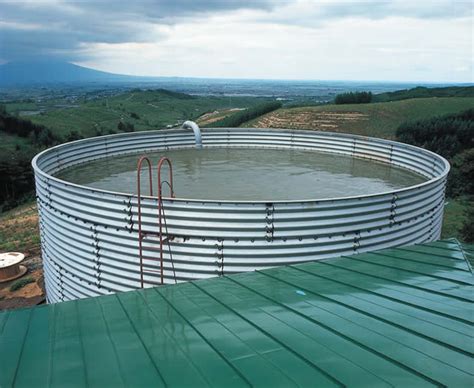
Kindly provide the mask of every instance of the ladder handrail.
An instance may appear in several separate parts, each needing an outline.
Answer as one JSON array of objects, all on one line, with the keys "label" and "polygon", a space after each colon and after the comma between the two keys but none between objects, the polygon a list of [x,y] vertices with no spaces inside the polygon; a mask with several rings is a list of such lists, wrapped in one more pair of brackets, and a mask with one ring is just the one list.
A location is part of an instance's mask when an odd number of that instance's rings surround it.
[{"label": "ladder handrail", "polygon": [[[159,260],[160,264],[160,276],[161,284],[164,284],[164,265],[163,248],[165,241],[168,245],[168,250],[176,283],[176,275],[173,262],[170,241],[163,202],[163,184],[168,184],[170,191],[170,197],[174,198],[173,179],[173,174],[171,161],[166,157],[161,157],[157,166],[157,176],[158,180],[157,187],[157,197],[158,211],[159,229],[158,233],[160,246],[159,250],[160,254]],[[140,266],[140,280],[141,288],[144,288],[144,271],[143,240],[148,235],[156,235],[156,232],[143,230],[142,219],[142,204],[141,181],[141,175],[144,163],[146,162],[148,169],[149,191],[149,196],[153,198],[153,184],[152,165],[148,157],[144,156],[139,158],[137,165],[137,199],[138,212],[137,210],[138,226],[139,254]],[[166,162],[168,165],[168,181],[162,179],[162,168]],[[168,238],[164,239],[163,227]]]},{"label": "ladder handrail", "polygon": [[166,183],[167,182],[170,189],[170,197],[174,198],[173,182],[173,178],[172,165],[170,159],[166,157],[161,157],[159,161],[157,166],[158,182],[158,197],[161,198],[162,196],[162,185],[164,181],[162,181],[161,178],[161,169],[164,163],[167,162],[169,169],[169,181],[165,181]]},{"label": "ladder handrail", "polygon": [[148,157],[143,156],[139,158],[137,165],[137,186],[138,208],[138,232],[139,248],[140,270],[140,276],[141,288],[145,287],[144,286],[143,273],[143,249],[142,242],[144,235],[142,231],[142,225],[141,202],[141,174],[143,162],[147,162],[148,166],[149,186],[150,196],[153,196],[152,173],[152,166],[150,161]]},{"label": "ladder handrail", "polygon": [[[158,208],[159,228],[160,250],[161,276],[161,284],[165,283],[164,282],[163,253],[163,220],[165,216],[164,211],[162,200],[163,195],[162,190],[163,182],[161,178],[161,171],[164,163],[166,162],[168,165],[168,180],[167,182],[170,189],[170,197],[174,198],[173,181],[172,165],[170,159],[166,157],[161,157],[157,165],[158,191]],[[169,240],[168,243],[169,246]]]}]

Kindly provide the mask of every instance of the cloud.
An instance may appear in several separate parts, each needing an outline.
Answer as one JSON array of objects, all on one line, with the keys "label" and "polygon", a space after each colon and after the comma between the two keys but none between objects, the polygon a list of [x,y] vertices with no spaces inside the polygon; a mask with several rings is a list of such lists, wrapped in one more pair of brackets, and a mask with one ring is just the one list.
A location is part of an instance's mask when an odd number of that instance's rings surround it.
[{"label": "cloud", "polygon": [[276,4],[269,0],[207,0],[203,1],[193,0],[146,0],[119,2],[115,0],[80,1],[39,0],[22,1],[0,1],[0,58],[9,60],[30,59],[40,56],[54,56],[61,59],[70,60],[84,59],[80,47],[85,43],[119,43],[155,41],[161,37],[153,26],[160,25],[173,25],[189,18],[206,18],[206,15],[243,9],[269,10]]},{"label": "cloud", "polygon": [[[267,23],[287,24],[314,28],[318,28],[326,24],[345,19],[382,20],[392,18],[400,18],[424,20],[433,20],[440,19],[449,20],[472,17],[473,6],[471,1],[447,0],[435,0],[431,1],[423,0],[418,1],[406,0],[348,0],[344,1],[338,0],[323,0],[317,2],[313,0],[297,0],[260,15],[257,20]],[[284,7],[284,12],[280,9]]]},{"label": "cloud", "polygon": [[323,17],[329,18],[352,17],[360,17],[372,19],[380,19],[392,17],[400,17],[424,19],[449,19],[461,17],[470,16],[472,9],[472,3],[468,1],[438,0],[431,1],[383,0],[376,1],[370,0],[353,2],[349,1],[337,1],[325,4],[321,13]]},{"label": "cloud", "polygon": [[263,13],[269,13],[273,17],[286,17],[287,9],[283,7],[269,11],[246,10],[212,15],[203,23],[198,19],[190,19],[175,25],[161,26],[158,31],[164,37],[155,42],[114,44],[86,44],[82,48],[91,59],[80,63],[84,65],[118,73],[176,76],[239,78],[380,80],[438,82],[472,82],[472,23],[470,18],[461,18],[455,21],[448,18],[421,19],[396,16],[379,19],[348,17],[338,18],[313,28],[309,26],[285,23],[260,22]]},{"label": "cloud", "polygon": [[125,74],[239,78],[338,79],[374,79],[391,80],[473,82],[473,26],[471,2],[449,0],[419,1],[405,0],[381,1],[253,0],[143,0],[123,2],[108,0],[54,0],[0,1],[0,61],[37,58],[43,56],[66,60],[107,71]]}]

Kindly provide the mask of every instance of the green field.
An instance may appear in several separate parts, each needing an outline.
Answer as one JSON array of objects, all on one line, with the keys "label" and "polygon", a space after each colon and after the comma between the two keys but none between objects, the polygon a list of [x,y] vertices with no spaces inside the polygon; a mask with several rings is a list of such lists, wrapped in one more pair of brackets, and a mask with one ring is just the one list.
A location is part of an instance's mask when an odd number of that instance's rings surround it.
[{"label": "green field", "polygon": [[421,98],[390,102],[364,104],[332,105],[325,105],[309,107],[283,108],[243,124],[242,127],[261,127],[307,129],[312,129],[352,133],[362,135],[394,139],[396,130],[399,125],[407,121],[413,121],[463,111],[474,107],[474,97],[447,97],[435,98]]},{"label": "green field", "polygon": [[461,230],[465,221],[466,221],[468,208],[474,206],[473,202],[464,197],[454,199],[452,198],[447,198],[445,203],[443,223],[442,232],[442,238],[448,238],[455,237],[462,241]]},{"label": "green field", "polygon": [[38,217],[36,204],[33,200],[27,203],[7,212],[0,213],[0,252],[17,251],[33,254],[38,254],[40,250],[39,244],[40,240],[39,236]]},{"label": "green field", "polygon": [[0,131],[0,152],[7,152],[16,150],[18,148],[22,148],[27,146],[31,144],[30,143],[28,139],[6,133],[2,131]]},{"label": "green field", "polygon": [[252,106],[268,99],[251,97],[199,97],[162,90],[145,91],[136,90],[115,96],[87,101],[75,101],[71,104],[67,101],[55,100],[51,101],[45,106],[44,102],[23,102],[6,104],[7,111],[16,114],[26,111],[33,111],[43,110],[40,113],[23,117],[37,124],[41,124],[51,129],[55,135],[65,138],[70,132],[75,131],[86,137],[102,133],[106,134],[113,130],[119,132],[117,126],[120,121],[133,124],[136,131],[163,128],[167,126],[176,126],[186,120],[196,120],[200,115],[220,109],[245,108]]}]

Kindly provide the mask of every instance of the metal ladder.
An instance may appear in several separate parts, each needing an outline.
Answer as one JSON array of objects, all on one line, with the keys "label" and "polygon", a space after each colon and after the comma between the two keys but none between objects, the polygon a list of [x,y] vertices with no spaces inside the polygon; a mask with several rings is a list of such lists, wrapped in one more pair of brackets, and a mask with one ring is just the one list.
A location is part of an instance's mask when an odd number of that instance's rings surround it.
[{"label": "metal ladder", "polygon": [[[174,198],[172,165],[170,160],[165,157],[160,158],[157,167],[157,177],[158,181],[157,192],[158,214],[158,232],[151,230],[144,230],[142,219],[142,204],[141,181],[141,175],[143,164],[146,161],[148,168],[149,192],[149,196],[153,198],[153,188],[152,165],[148,157],[143,156],[138,160],[137,169],[138,223],[138,238],[140,266],[140,280],[141,288],[144,288],[144,273],[160,273],[160,283],[164,285],[164,269],[163,248],[166,243],[172,268],[175,282],[177,282],[170,244],[173,237],[169,235],[166,220],[165,210],[163,204],[163,185],[167,184],[170,191],[170,197]],[[145,260],[154,261],[157,259],[144,256],[143,249],[143,241],[150,236],[159,237],[159,248],[149,247],[146,249],[159,252],[159,256],[160,270],[144,269],[150,265],[146,265]],[[168,181],[162,179],[162,169],[165,162],[168,166]]]}]

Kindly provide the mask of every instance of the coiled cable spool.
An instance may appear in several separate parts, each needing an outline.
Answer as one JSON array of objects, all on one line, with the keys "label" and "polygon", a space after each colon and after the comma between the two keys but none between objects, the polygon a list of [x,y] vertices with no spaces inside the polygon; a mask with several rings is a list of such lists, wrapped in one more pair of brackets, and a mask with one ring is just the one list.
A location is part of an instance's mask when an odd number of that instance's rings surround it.
[{"label": "coiled cable spool", "polygon": [[9,252],[5,253],[0,253],[0,283],[7,282],[18,278],[22,276],[27,272],[27,268],[20,264],[24,259],[24,254],[17,252]]}]

